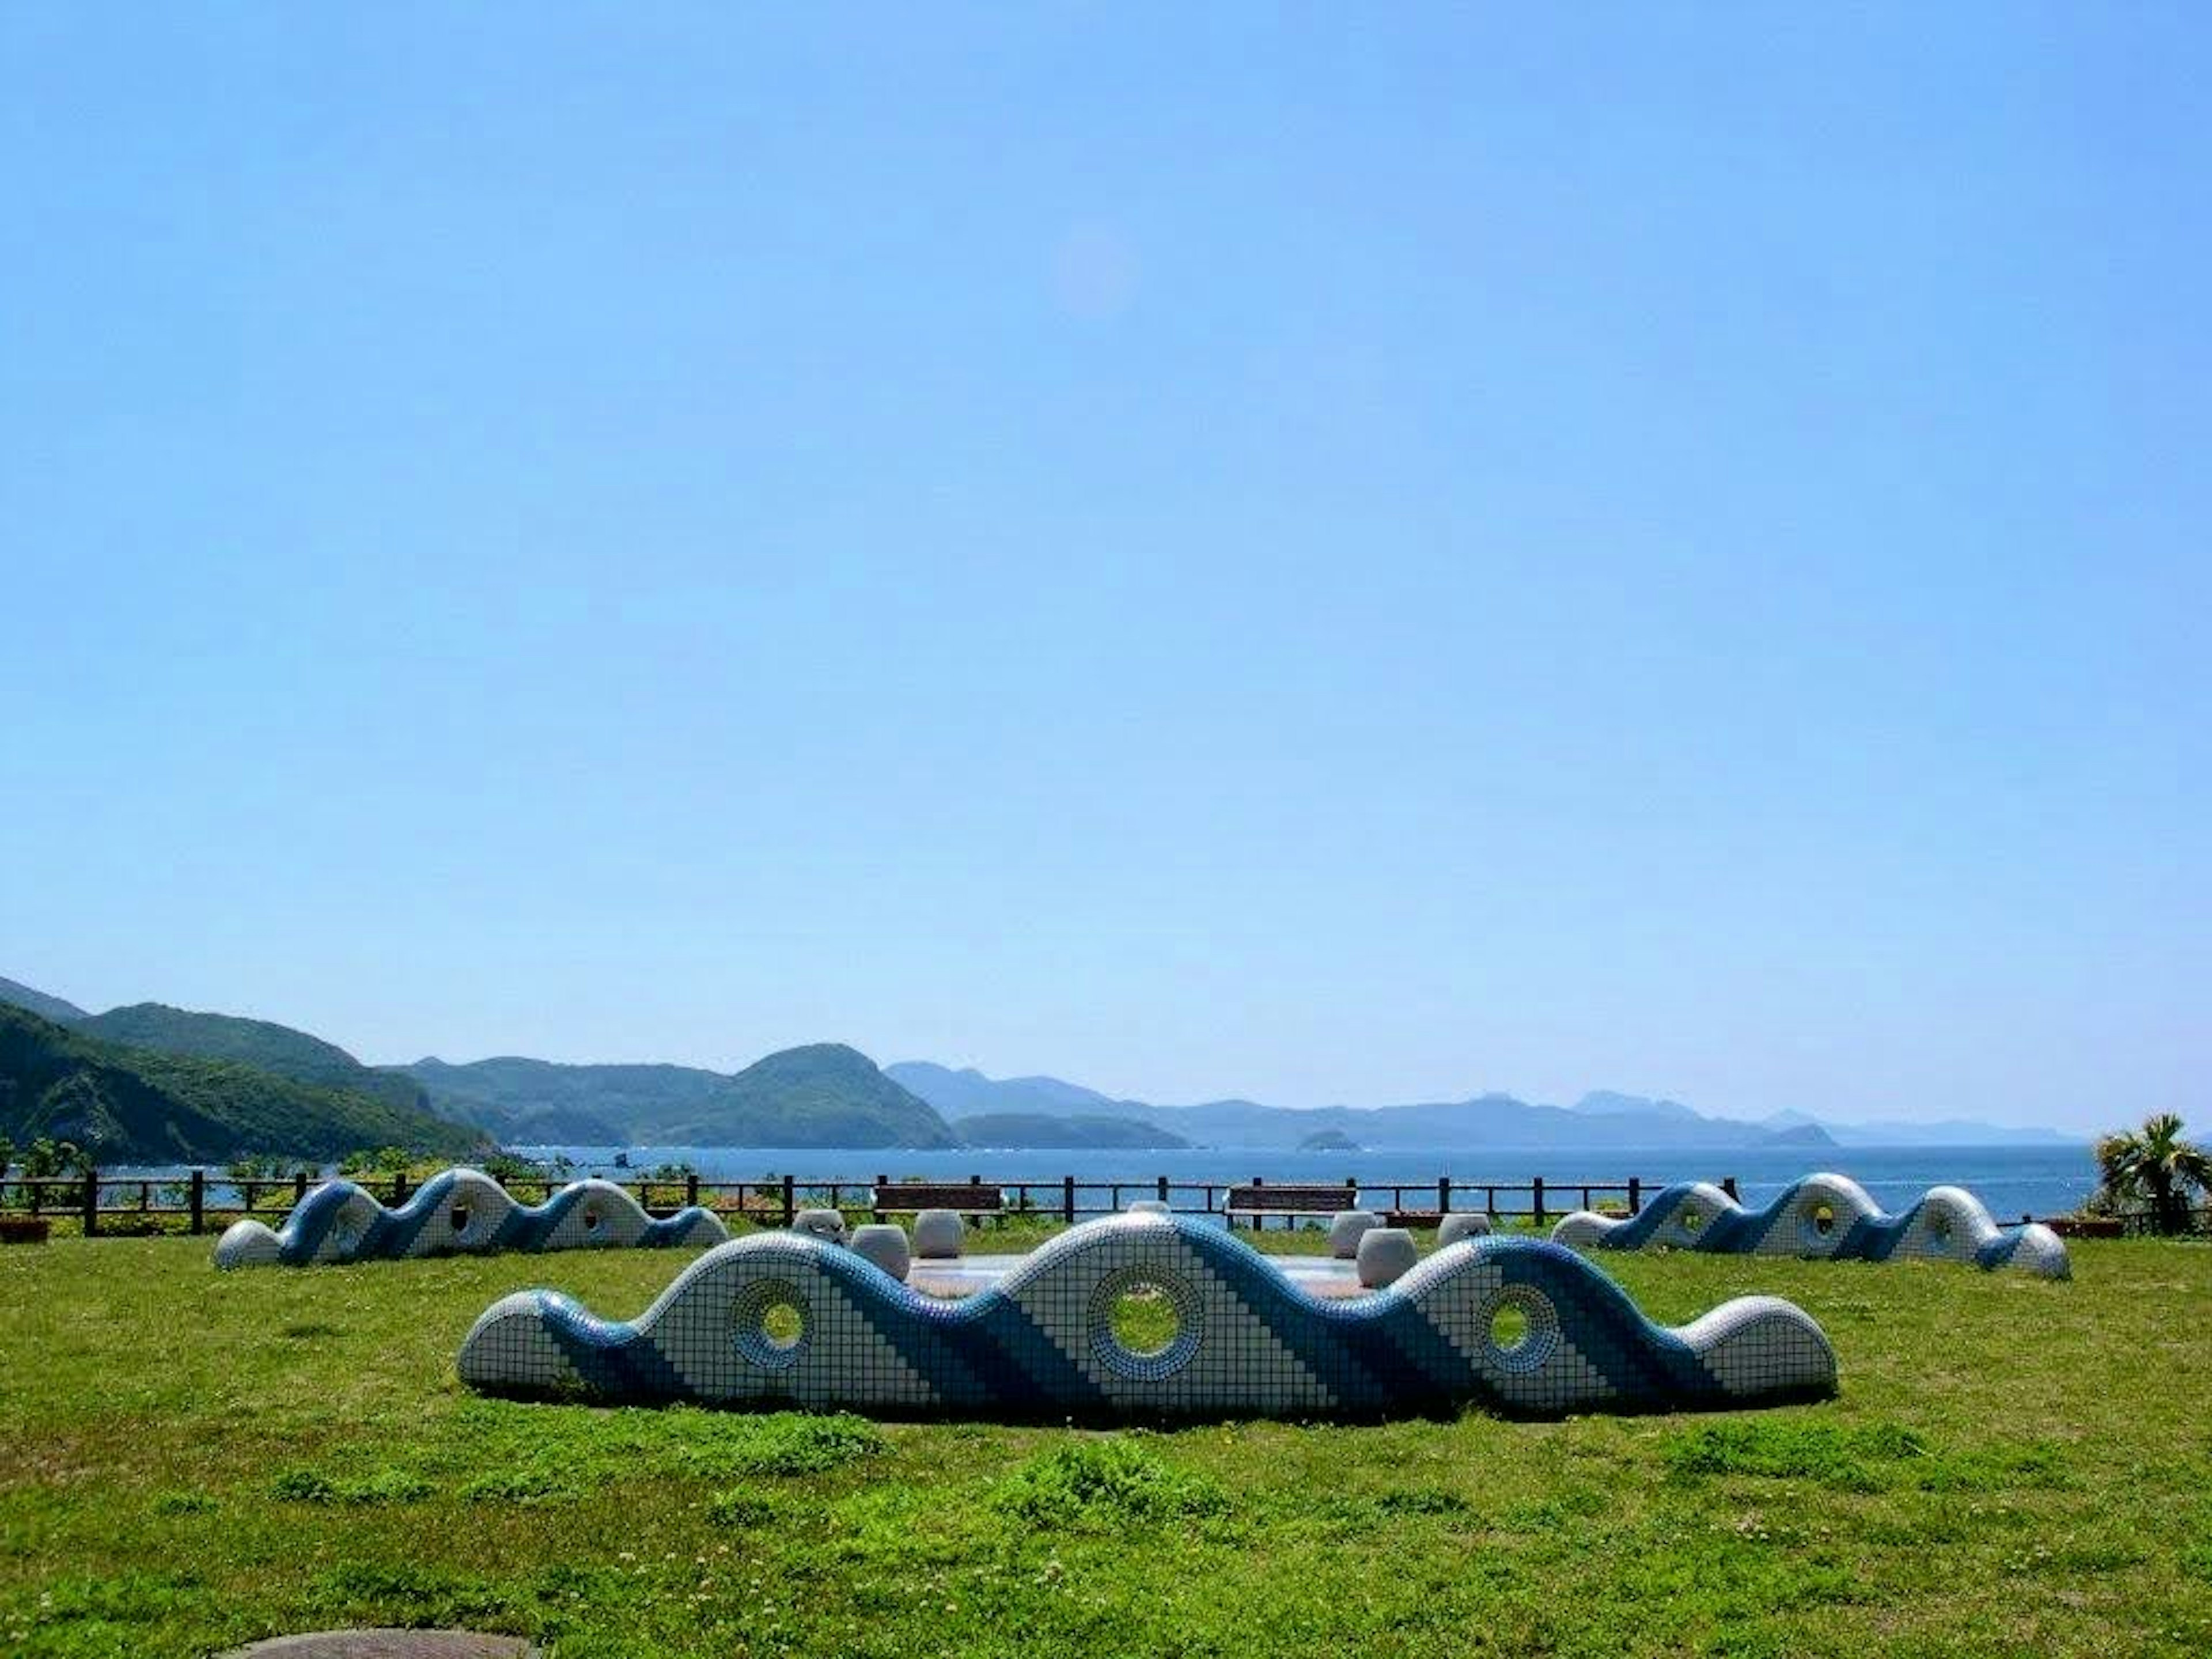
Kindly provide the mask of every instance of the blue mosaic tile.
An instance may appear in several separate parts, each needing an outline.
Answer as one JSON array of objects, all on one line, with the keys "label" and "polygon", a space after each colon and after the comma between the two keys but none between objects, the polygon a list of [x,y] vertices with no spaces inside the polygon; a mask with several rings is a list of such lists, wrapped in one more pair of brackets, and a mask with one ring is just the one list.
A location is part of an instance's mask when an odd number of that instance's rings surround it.
[{"label": "blue mosaic tile", "polygon": [[1902,1214],[1887,1215],[1859,1184],[1840,1175],[1814,1174],[1797,1182],[1763,1209],[1747,1210],[1722,1189],[1706,1183],[1685,1183],[1663,1189],[1633,1218],[1610,1218],[1580,1210],[1563,1218],[1552,1233],[1554,1243],[1578,1248],[1609,1249],[1670,1248],[1706,1252],[1880,1262],[1905,1257],[1954,1261],[1991,1271],[2007,1267],[2054,1280],[2070,1279],[2070,1261],[2063,1240],[2040,1223],[2001,1229],[1978,1199],[1959,1187],[1937,1186]]},{"label": "blue mosaic tile", "polygon": [[[763,1233],[717,1247],[690,1264],[644,1314],[628,1322],[605,1322],[568,1297],[538,1290],[507,1297],[481,1316],[462,1346],[458,1369],[467,1385],[487,1392],[730,1405],[784,1403],[889,1414],[985,1414],[1000,1417],[1382,1416],[1469,1404],[1534,1414],[1753,1405],[1832,1394],[1837,1379],[1833,1351],[1816,1323],[1792,1304],[1764,1297],[1731,1301],[1679,1330],[1652,1324],[1605,1273],[1569,1250],[1543,1241],[1482,1237],[1441,1249],[1389,1287],[1346,1299],[1312,1295],[1243,1241],[1186,1217],[1124,1213],[1070,1230],[1042,1246],[999,1282],[957,1302],[922,1295],[848,1249],[796,1232]],[[1165,1297],[1176,1316],[1174,1338],[1149,1354],[1126,1347],[1112,1326],[1115,1298],[1141,1290]],[[1498,1322],[1506,1310],[1518,1316],[1518,1336]]]},{"label": "blue mosaic tile", "polygon": [[628,1191],[597,1179],[574,1182],[533,1207],[520,1205],[493,1178],[477,1170],[453,1168],[428,1180],[404,1205],[389,1208],[351,1181],[333,1181],[312,1190],[277,1230],[247,1218],[227,1229],[216,1245],[215,1265],[222,1268],[258,1265],[301,1266],[454,1254],[491,1254],[599,1248],[657,1248],[723,1243],[729,1234],[717,1216],[696,1206],[662,1219],[651,1218]]}]

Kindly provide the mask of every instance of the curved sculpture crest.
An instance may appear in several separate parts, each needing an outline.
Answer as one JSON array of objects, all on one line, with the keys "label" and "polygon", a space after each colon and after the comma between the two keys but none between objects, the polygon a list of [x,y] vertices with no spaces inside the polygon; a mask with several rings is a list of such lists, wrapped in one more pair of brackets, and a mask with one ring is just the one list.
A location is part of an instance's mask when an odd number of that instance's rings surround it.
[{"label": "curved sculpture crest", "polygon": [[[571,1298],[544,1290],[507,1296],[478,1318],[458,1357],[461,1378],[479,1390],[642,1402],[793,1403],[821,1409],[1012,1416],[1303,1415],[1378,1416],[1468,1402],[1529,1414],[1757,1404],[1832,1393],[1836,1359],[1822,1330],[1794,1304],[1762,1296],[1730,1301],[1679,1330],[1652,1324],[1601,1270],[1553,1243],[1491,1237],[1441,1249],[1386,1289],[1346,1301],[1313,1297],[1243,1242],[1184,1217],[1127,1213],[1079,1226],[1048,1241],[1000,1283],[957,1303],[913,1291],[850,1250],[791,1232],[750,1236],[702,1255],[634,1322],[604,1322]],[[1117,1297],[1147,1289],[1175,1310],[1175,1335],[1151,1352],[1125,1346],[1112,1322]]]},{"label": "curved sculpture crest", "polygon": [[1709,1252],[1878,1261],[1906,1256],[1956,1261],[1990,1270],[2009,1267],[2048,1279],[2069,1279],[2070,1263],[2064,1242],[2040,1223],[2000,1230],[1980,1200],[1959,1187],[1936,1186],[1901,1215],[1887,1215],[1857,1182],[1834,1174],[1814,1174],[1799,1181],[1761,1210],[1747,1210],[1717,1187],[1701,1182],[1668,1187],[1632,1218],[1606,1218],[1582,1210],[1565,1217],[1553,1231],[1553,1242],[1578,1248],[1619,1249],[1664,1247]]},{"label": "curved sculpture crest", "polygon": [[591,1248],[662,1247],[721,1242],[729,1237],[720,1219],[702,1207],[689,1207],[665,1219],[652,1219],[624,1188],[601,1180],[573,1182],[536,1206],[520,1206],[493,1177],[475,1170],[457,1167],[431,1178],[399,1208],[388,1207],[351,1181],[331,1181],[308,1193],[278,1230],[247,1218],[233,1224],[217,1242],[214,1260],[220,1269],[253,1265],[298,1266],[453,1254],[489,1254]]}]

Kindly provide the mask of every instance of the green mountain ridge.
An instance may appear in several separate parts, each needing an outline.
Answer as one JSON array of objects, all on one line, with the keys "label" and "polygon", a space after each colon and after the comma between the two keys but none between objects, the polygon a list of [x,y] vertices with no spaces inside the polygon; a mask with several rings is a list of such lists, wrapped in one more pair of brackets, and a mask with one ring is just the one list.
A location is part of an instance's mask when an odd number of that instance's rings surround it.
[{"label": "green mountain ridge", "polygon": [[327,1159],[359,1148],[395,1145],[428,1153],[459,1156],[476,1149],[482,1137],[465,1127],[375,1096],[296,1080],[232,1060],[163,1053],[112,1043],[57,1024],[13,1003],[0,1003],[0,1135],[21,1145],[45,1135],[74,1142],[97,1160],[132,1163],[209,1163],[257,1152]]},{"label": "green mountain ridge", "polygon": [[89,1018],[86,1011],[63,999],[53,996],[14,981],[0,976],[0,1003],[21,1007],[55,1023],[68,1025]]},{"label": "green mountain ridge", "polygon": [[18,1139],[62,1133],[106,1157],[159,1162],[252,1151],[314,1158],[386,1143],[458,1152],[492,1138],[515,1144],[681,1145],[924,1149],[962,1144],[936,1109],[845,1044],[813,1044],[775,1053],[733,1074],[662,1064],[566,1065],[510,1055],[459,1066],[428,1058],[409,1066],[368,1067],[337,1044],[272,1022],[142,1002],[96,1015],[13,981],[0,981],[0,1011],[40,1018],[78,1045],[38,1055],[24,1048],[20,1074],[0,1089],[0,1132]]},{"label": "green mountain ridge", "polygon": [[532,1127],[575,1127],[577,1113],[617,1133],[578,1144],[880,1148],[951,1147],[961,1144],[936,1109],[882,1073],[869,1059],[845,1044],[821,1043],[779,1051],[733,1074],[669,1065],[569,1065],[511,1056],[458,1065],[430,1058],[398,1069],[426,1088],[433,1108],[479,1124],[507,1140],[536,1142]]},{"label": "green mountain ridge", "polygon": [[366,1066],[342,1048],[301,1030],[264,1020],[185,1010],[151,1001],[117,1008],[76,1020],[72,1028],[81,1034],[119,1045],[196,1058],[234,1061],[300,1082],[364,1093],[412,1112],[431,1112],[428,1092],[417,1082],[399,1073]]}]

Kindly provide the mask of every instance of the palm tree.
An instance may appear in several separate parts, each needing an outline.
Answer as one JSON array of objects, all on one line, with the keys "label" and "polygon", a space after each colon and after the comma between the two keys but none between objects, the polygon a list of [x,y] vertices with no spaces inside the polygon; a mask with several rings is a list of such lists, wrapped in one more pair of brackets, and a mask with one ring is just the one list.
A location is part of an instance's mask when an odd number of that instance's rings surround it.
[{"label": "palm tree", "polygon": [[2149,1118],[2140,1129],[2114,1133],[2100,1139],[2095,1149],[2103,1182],[2100,1195],[2112,1201],[2133,1200],[2148,1203],[2161,1233],[2185,1231],[2188,1224],[2190,1193],[2212,1194],[2212,1152],[2182,1139],[2183,1122],[2179,1115],[2167,1112]]}]

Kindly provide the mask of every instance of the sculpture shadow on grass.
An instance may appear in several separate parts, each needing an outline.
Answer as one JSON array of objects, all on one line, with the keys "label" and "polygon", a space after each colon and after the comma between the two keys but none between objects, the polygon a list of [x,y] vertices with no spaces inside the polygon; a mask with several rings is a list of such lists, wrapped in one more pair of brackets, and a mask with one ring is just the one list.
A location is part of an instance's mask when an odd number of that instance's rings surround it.
[{"label": "sculpture shadow on grass", "polygon": [[[1244,1243],[1185,1217],[1127,1213],[1079,1226],[1046,1243],[1000,1283],[957,1303],[915,1292],[850,1250],[795,1234],[761,1234],[716,1248],[688,1266],[646,1312],[632,1322],[605,1322],[567,1296],[541,1290],[507,1296],[478,1318],[458,1358],[462,1380],[481,1391],[629,1403],[798,1406],[897,1415],[1023,1419],[1285,1416],[1370,1419],[1476,1406],[1516,1414],[1724,1407],[1826,1396],[1836,1387],[1835,1355],[1820,1327],[1794,1304],[1763,1296],[1730,1301],[1676,1330],[1654,1325],[1601,1269],[1550,1243],[1492,1237],[1439,1250],[1388,1288],[1345,1301],[1311,1296]],[[1149,1299],[1158,1342],[1133,1347],[1117,1328],[1116,1308],[1130,1297]]]},{"label": "sculpture shadow on grass", "polygon": [[693,1206],[665,1218],[652,1218],[628,1192],[609,1182],[589,1180],[571,1183],[538,1206],[521,1206],[493,1178],[478,1170],[456,1168],[433,1176],[402,1206],[391,1208],[350,1181],[331,1181],[311,1191],[276,1230],[251,1218],[236,1222],[221,1236],[214,1255],[216,1267],[331,1264],[455,1254],[491,1254],[601,1248],[653,1248],[726,1242],[728,1231],[711,1212]]}]

